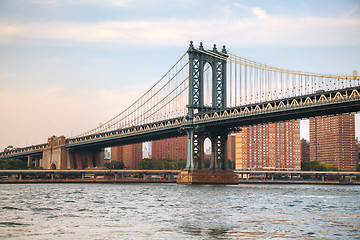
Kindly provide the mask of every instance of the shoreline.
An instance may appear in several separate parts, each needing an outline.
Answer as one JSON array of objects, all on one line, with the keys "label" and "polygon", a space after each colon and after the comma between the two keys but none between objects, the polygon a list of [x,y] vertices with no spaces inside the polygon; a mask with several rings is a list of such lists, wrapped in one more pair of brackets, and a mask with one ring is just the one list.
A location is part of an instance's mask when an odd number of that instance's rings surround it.
[{"label": "shoreline", "polygon": [[[17,180],[0,180],[0,184],[29,184],[50,183],[48,184],[55,183],[115,183],[120,183],[118,184],[125,183],[176,183],[176,179],[120,179],[116,180],[104,179],[53,179],[55,180],[47,179],[40,180],[38,179],[31,180],[29,179],[21,180],[15,179]],[[350,182],[328,181],[289,181],[283,180],[279,181],[275,180],[270,181],[268,180],[263,181],[261,180],[239,180],[238,184],[303,184],[326,185],[360,185],[360,182],[356,181],[357,182]]]}]

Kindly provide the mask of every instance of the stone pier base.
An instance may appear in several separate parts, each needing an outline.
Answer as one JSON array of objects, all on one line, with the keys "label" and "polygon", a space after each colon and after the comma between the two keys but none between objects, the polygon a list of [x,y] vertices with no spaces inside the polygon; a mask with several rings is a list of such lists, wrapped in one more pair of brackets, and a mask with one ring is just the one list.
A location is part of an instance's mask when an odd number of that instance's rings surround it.
[{"label": "stone pier base", "polygon": [[238,176],[231,170],[223,170],[203,169],[196,169],[192,170],[182,170],[180,174],[178,175],[177,179],[177,183],[180,184],[238,184]]}]

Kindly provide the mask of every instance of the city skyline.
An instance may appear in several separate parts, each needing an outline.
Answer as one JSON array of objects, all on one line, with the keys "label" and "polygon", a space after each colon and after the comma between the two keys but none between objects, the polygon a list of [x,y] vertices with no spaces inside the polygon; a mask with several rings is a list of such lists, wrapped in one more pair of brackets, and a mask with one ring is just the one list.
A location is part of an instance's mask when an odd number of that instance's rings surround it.
[{"label": "city skyline", "polygon": [[[84,132],[113,117],[134,101],[163,75],[186,50],[191,39],[197,46],[201,40],[206,48],[211,48],[212,44],[225,45],[229,51],[267,64],[300,71],[351,75],[353,70],[359,70],[360,54],[360,3],[356,1],[297,1],[219,1],[174,1],[170,4],[158,0],[143,2],[134,0],[82,1],[51,0],[45,1],[5,1],[0,1],[0,107],[3,113],[0,119],[0,151],[9,145],[20,147],[47,142],[47,138],[53,135],[70,137]],[[309,138],[308,121],[301,121],[301,137]],[[358,113],[356,119],[356,137],[360,137],[360,118]]]}]

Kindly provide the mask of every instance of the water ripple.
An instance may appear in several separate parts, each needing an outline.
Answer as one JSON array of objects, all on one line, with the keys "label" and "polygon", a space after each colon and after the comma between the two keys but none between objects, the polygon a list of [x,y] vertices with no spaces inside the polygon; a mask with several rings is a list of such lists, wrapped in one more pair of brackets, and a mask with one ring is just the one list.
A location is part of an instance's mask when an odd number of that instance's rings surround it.
[{"label": "water ripple", "polygon": [[1,184],[0,189],[0,207],[3,220],[0,224],[0,238],[9,239],[240,239],[359,239],[360,213],[360,186],[279,185],[187,186],[172,184],[36,184],[28,185],[24,184],[12,185]]}]

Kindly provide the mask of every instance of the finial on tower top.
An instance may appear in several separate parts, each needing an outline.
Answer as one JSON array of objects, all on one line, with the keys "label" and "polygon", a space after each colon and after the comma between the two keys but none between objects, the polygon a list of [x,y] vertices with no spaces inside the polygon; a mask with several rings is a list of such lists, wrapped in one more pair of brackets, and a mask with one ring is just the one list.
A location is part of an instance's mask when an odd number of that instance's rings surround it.
[{"label": "finial on tower top", "polygon": [[190,41],[190,45],[189,43],[190,48],[193,48],[193,41]]},{"label": "finial on tower top", "polygon": [[214,44],[213,47],[213,51],[216,52],[217,51],[216,44]]},{"label": "finial on tower top", "polygon": [[203,50],[203,43],[201,41],[200,44],[199,49],[202,50]]},{"label": "finial on tower top", "polygon": [[222,52],[226,54],[227,53],[225,45],[223,45]]}]

